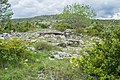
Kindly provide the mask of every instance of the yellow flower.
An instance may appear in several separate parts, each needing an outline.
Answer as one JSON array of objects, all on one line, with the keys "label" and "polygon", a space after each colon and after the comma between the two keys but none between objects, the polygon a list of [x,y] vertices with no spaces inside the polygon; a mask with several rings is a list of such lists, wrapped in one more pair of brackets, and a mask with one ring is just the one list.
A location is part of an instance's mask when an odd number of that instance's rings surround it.
[{"label": "yellow flower", "polygon": [[72,63],[76,63],[77,61],[76,57],[74,56],[73,55],[70,59],[71,64]]}]

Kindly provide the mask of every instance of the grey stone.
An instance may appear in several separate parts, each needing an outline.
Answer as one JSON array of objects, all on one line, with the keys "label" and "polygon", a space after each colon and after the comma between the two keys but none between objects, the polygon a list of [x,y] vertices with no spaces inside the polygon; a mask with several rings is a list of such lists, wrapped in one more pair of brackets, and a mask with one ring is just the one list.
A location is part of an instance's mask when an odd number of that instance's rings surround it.
[{"label": "grey stone", "polygon": [[32,43],[37,43],[39,41],[37,40],[31,40]]},{"label": "grey stone", "polygon": [[12,37],[13,36],[8,33],[4,33],[3,32],[2,37],[4,37],[5,40],[8,40],[12,38]]},{"label": "grey stone", "polygon": [[80,55],[76,54],[73,54],[73,56],[77,57],[75,58],[80,58]]},{"label": "grey stone", "polygon": [[55,52],[51,54],[54,56],[49,57],[50,60],[61,59],[71,59],[69,58],[73,55],[69,54],[65,53],[67,52]]},{"label": "grey stone", "polygon": [[53,56],[55,57],[53,58],[58,59],[64,59],[57,54]]},{"label": "grey stone", "polygon": [[88,55],[88,53],[84,51],[83,53],[86,55]]},{"label": "grey stone", "polygon": [[72,35],[72,33],[71,29],[66,29],[66,31],[64,33],[65,37],[68,38]]},{"label": "grey stone", "polygon": [[66,29],[66,31],[64,32],[71,33],[72,32],[71,29]]},{"label": "grey stone", "polygon": [[63,47],[67,47],[67,43],[63,42],[59,43],[57,46]]},{"label": "grey stone", "polygon": [[84,44],[83,40],[79,40],[79,44],[81,45],[85,45]]},{"label": "grey stone", "polygon": [[67,57],[66,56],[66,53],[64,52],[58,52],[58,55],[63,58]]}]

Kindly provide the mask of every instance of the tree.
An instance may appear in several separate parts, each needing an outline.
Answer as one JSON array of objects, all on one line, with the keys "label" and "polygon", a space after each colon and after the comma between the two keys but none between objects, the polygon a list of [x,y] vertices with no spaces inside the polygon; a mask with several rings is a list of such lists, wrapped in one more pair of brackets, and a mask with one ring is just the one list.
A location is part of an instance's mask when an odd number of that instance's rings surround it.
[{"label": "tree", "polygon": [[8,0],[0,0],[0,22],[4,20],[5,21],[9,19],[10,19],[13,14],[13,13],[10,7],[12,6],[8,3]]},{"label": "tree", "polygon": [[60,15],[62,19],[62,21],[67,23],[71,25],[70,26],[74,27],[72,26],[74,26],[77,32],[80,32],[81,28],[83,28],[87,26],[89,26],[89,25],[91,22],[91,18],[95,16],[95,15],[94,11],[90,9],[90,6],[86,5],[82,5],[78,3],[74,3],[76,4],[68,5],[65,7],[64,8],[63,13]]},{"label": "tree", "polygon": [[[11,28],[11,18],[13,14],[11,7],[10,9],[11,6],[8,2],[8,0],[0,0],[0,32],[3,33],[1,32],[6,32],[7,29]],[[9,29],[8,31],[10,31]]]}]

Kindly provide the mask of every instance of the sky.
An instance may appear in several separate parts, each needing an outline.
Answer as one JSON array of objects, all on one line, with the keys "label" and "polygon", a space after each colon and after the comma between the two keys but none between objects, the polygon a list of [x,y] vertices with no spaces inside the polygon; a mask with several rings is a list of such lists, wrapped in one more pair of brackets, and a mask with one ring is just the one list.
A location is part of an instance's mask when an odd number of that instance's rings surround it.
[{"label": "sky", "polygon": [[91,10],[92,8],[96,13],[96,15],[97,13],[96,18],[103,19],[120,19],[120,0],[9,0],[10,5],[11,3],[11,7],[13,11],[13,14],[14,12],[13,18],[27,18],[36,16],[45,15],[57,14],[61,13],[64,8],[66,5],[70,5],[76,3],[84,4],[89,5],[91,6]]}]

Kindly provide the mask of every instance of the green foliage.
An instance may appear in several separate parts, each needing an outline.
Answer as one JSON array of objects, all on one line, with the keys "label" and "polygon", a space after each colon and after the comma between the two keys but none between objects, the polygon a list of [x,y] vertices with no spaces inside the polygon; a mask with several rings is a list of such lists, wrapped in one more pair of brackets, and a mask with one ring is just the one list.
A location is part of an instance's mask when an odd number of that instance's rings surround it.
[{"label": "green foliage", "polygon": [[94,23],[92,24],[88,27],[84,28],[85,29],[81,32],[84,34],[86,34],[90,36],[97,36],[102,37],[101,33],[102,34],[103,33],[106,26],[102,25],[104,24],[98,23]]},{"label": "green foliage", "polygon": [[27,43],[21,40],[19,40],[16,38],[14,39],[12,39],[6,42],[4,41],[0,41],[0,57],[1,55],[0,60],[0,67],[3,67],[4,69],[4,67],[9,65],[16,66],[16,65],[21,63],[22,61],[26,59],[30,59],[31,55],[26,49],[27,49]]},{"label": "green foliage", "polygon": [[10,33],[12,29],[13,25],[12,22],[13,24],[12,20],[7,20],[9,21],[3,22],[1,23],[0,32],[0,33],[9,32]]},{"label": "green foliage", "polygon": [[26,32],[31,30],[35,27],[29,22],[15,23],[16,22],[9,20],[11,21],[4,22],[2,23],[2,27],[0,27],[0,33],[4,33],[7,32],[5,33],[18,32]]},{"label": "green foliage", "polygon": [[38,25],[39,27],[44,29],[45,28],[49,28],[50,25],[44,23],[40,23],[38,22],[37,21],[36,26]]},{"label": "green foliage", "polygon": [[67,23],[71,25],[71,27],[72,25],[74,29],[75,28],[77,32],[80,32],[81,29],[85,27],[90,25],[91,23],[91,18],[95,15],[93,11],[93,9],[92,11],[88,5],[83,5],[75,3],[76,4],[66,6],[64,9],[62,14],[60,15],[62,19],[62,21]]},{"label": "green foliage", "polygon": [[34,61],[26,62],[25,66],[20,66],[16,68],[9,68],[6,70],[1,70],[0,68],[0,79],[3,80],[49,80],[53,79],[62,80],[60,79],[69,80],[78,80],[82,79],[80,80],[85,80],[84,77],[86,76],[81,74],[81,70],[80,69],[76,67],[67,60],[52,60],[52,61],[48,59],[50,53],[47,51],[39,51],[41,52],[36,52],[36,53],[32,55],[32,59],[34,59]]},{"label": "green foliage", "polygon": [[13,14],[12,10],[10,8],[11,6],[8,2],[8,0],[0,0],[0,22],[3,21],[9,20]]},{"label": "green foliage", "polygon": [[113,80],[120,79],[120,75],[119,77],[120,73],[120,39],[118,35],[120,35],[120,33],[116,31],[120,30],[119,28],[115,28],[111,30],[109,29],[111,28],[107,28],[107,30],[105,30],[105,31],[102,43],[96,43],[96,47],[95,45],[92,50],[88,52],[88,55],[84,55],[82,59],[79,62],[80,67],[82,68],[84,72],[88,74],[90,79],[98,78],[96,79],[100,80],[98,79],[103,80]]},{"label": "green foliage", "polygon": [[23,22],[21,23],[16,23],[12,28],[12,30],[19,32],[26,32],[33,29],[33,25],[32,27],[31,23],[27,22]]},{"label": "green foliage", "polygon": [[50,51],[57,48],[54,48],[56,47],[51,44],[47,42],[43,41],[37,43],[33,46],[37,49],[35,50],[45,50]]},{"label": "green foliage", "polygon": [[72,27],[67,24],[57,24],[55,27],[55,29],[61,31],[65,31],[67,29],[72,29]]},{"label": "green foliage", "polygon": [[43,28],[49,28],[49,25],[45,24],[40,24],[40,27]]},{"label": "green foliage", "polygon": [[13,13],[10,7],[12,6],[8,3],[8,0],[0,0],[0,34],[4,29],[5,31],[4,27],[5,29],[4,25],[6,22],[10,22],[12,20],[10,20],[13,14]]},{"label": "green foliage", "polygon": [[29,59],[28,61],[25,60],[22,65],[21,67],[21,65],[16,67],[5,67],[8,69],[3,68],[5,69],[1,69],[0,67],[0,80],[36,80],[38,73],[37,72],[42,69],[43,69],[44,65],[43,66],[42,61],[45,61],[48,56],[47,54],[43,54],[45,53],[49,53],[47,52],[40,52],[42,53],[37,53],[32,55],[31,58],[32,60]]},{"label": "green foliage", "polygon": [[39,29],[43,28],[41,29],[49,28],[50,25],[48,24],[39,23],[37,22],[38,23],[34,22],[27,22],[29,21],[22,22],[18,22],[18,23],[11,20],[8,20],[10,21],[0,23],[1,25],[0,29],[0,33],[5,33],[18,32],[24,32],[31,31],[35,29],[38,29],[41,28]]}]

